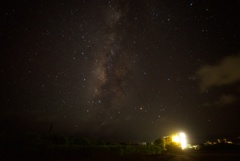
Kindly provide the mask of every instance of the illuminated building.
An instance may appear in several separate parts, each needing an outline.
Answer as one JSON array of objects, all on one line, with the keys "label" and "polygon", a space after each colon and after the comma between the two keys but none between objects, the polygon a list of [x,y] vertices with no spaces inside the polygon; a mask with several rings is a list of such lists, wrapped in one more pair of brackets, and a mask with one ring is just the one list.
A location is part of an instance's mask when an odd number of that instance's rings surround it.
[{"label": "illuminated building", "polygon": [[187,141],[186,134],[182,132],[169,136],[167,136],[163,137],[163,139],[165,143],[165,145],[171,145],[169,144],[173,143],[182,148],[183,149],[185,149],[187,146]]}]

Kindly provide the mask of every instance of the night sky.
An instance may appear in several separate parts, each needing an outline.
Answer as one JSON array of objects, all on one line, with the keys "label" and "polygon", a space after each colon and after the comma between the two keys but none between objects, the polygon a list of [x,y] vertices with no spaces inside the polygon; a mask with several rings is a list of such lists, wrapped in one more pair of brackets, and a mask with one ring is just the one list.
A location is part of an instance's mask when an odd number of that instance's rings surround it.
[{"label": "night sky", "polygon": [[1,23],[0,27],[1,49],[1,88],[0,133],[19,132],[37,132],[84,136],[122,141],[151,141],[174,132],[185,131],[192,141],[198,141],[202,138],[217,136],[240,136],[240,130],[240,105],[240,1],[236,0],[227,1],[209,0],[183,0],[179,1],[155,0],[105,0],[40,1],[22,0],[1,2]]}]

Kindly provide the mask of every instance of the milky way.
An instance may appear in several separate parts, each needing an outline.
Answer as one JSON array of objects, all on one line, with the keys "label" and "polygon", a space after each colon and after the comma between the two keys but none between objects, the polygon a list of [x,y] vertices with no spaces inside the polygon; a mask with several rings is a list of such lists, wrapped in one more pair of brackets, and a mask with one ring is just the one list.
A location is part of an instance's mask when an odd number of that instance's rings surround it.
[{"label": "milky way", "polygon": [[92,72],[92,83],[91,85],[93,89],[89,91],[91,91],[92,102],[93,104],[102,106],[105,108],[112,108],[114,103],[116,103],[115,100],[124,96],[125,93],[128,92],[131,80],[131,76],[133,75],[133,63],[131,53],[129,53],[124,49],[122,41],[124,37],[124,30],[121,29],[121,24],[126,19],[122,10],[119,9],[110,5],[110,8],[107,9],[107,13],[105,18],[106,22],[106,27],[102,36],[101,41],[99,45],[94,53],[93,65]]}]

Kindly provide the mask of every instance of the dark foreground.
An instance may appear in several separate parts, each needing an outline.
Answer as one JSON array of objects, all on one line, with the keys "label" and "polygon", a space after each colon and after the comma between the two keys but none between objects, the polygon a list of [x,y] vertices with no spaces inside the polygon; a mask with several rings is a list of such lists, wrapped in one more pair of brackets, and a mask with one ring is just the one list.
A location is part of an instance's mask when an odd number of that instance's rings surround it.
[{"label": "dark foreground", "polygon": [[0,144],[0,161],[19,161],[17,160],[26,161],[240,161],[240,145],[234,144],[219,144],[208,146],[203,146],[198,150],[182,150],[178,147],[174,145],[170,146],[166,146],[167,151],[164,150],[163,144],[145,145],[125,144],[109,143],[102,141],[92,139],[71,137],[55,135],[37,134],[20,134],[18,135],[6,135],[1,137]]},{"label": "dark foreground", "polygon": [[228,153],[220,152],[222,153],[202,152],[183,152],[185,153],[176,154],[172,153],[168,153],[156,155],[135,155],[121,156],[117,156],[109,154],[104,153],[94,154],[86,156],[76,156],[74,157],[70,156],[66,157],[61,157],[61,154],[53,156],[45,157],[40,156],[38,157],[33,158],[23,157],[22,158],[14,157],[14,153],[8,158],[1,158],[0,160],[3,161],[13,161],[17,160],[32,161],[239,161],[240,159],[240,153]]}]

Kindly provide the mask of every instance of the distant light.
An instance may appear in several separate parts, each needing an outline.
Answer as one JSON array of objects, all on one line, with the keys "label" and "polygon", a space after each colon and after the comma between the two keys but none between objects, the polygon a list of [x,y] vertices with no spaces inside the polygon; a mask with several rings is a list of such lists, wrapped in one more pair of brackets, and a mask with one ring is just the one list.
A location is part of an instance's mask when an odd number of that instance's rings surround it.
[{"label": "distant light", "polygon": [[187,147],[187,141],[185,133],[181,132],[181,133],[176,134],[172,136],[172,142],[174,142],[180,145],[181,148],[184,149]]},{"label": "distant light", "polygon": [[180,140],[181,148],[184,149],[186,148],[187,144],[186,136],[185,133],[180,133]]},{"label": "distant light", "polygon": [[180,143],[180,140],[178,135],[173,135],[172,137],[172,141],[176,143]]}]

